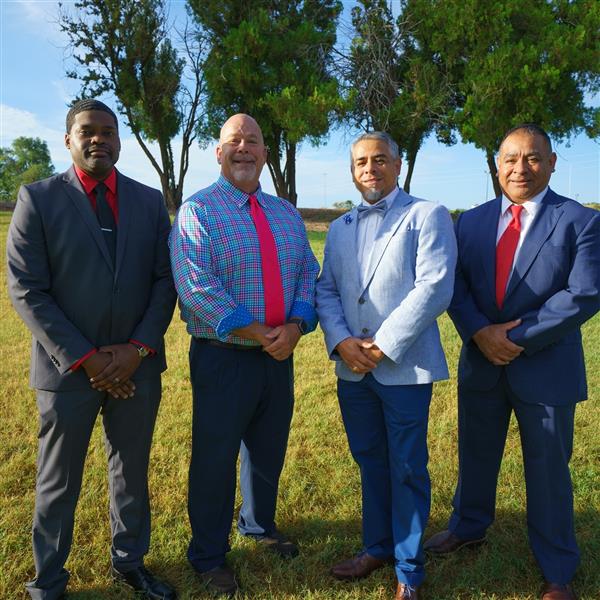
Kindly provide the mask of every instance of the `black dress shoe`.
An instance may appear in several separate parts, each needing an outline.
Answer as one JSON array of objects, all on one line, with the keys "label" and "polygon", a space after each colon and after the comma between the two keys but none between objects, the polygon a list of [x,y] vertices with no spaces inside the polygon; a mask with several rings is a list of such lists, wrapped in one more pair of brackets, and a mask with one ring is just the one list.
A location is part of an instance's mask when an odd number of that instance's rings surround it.
[{"label": "black dress shoe", "polygon": [[277,529],[268,535],[250,535],[257,543],[262,545],[271,551],[277,554],[281,557],[287,559],[296,557],[299,553],[298,547]]},{"label": "black dress shoe", "polygon": [[151,600],[176,600],[177,595],[174,589],[168,584],[154,577],[144,566],[141,566],[123,573],[113,567],[112,572],[113,579],[117,582],[126,584],[138,593]]},{"label": "black dress shoe", "polygon": [[228,565],[224,564],[205,572],[198,572],[199,577],[208,591],[215,595],[222,595],[233,598],[238,590],[238,586],[234,572]]}]

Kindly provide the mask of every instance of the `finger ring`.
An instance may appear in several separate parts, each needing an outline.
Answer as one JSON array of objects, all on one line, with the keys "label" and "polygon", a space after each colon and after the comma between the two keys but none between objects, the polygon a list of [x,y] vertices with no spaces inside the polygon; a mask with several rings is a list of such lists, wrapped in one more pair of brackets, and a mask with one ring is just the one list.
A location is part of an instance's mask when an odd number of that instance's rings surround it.
[{"label": "finger ring", "polygon": [[359,371],[358,370],[358,368],[356,367],[352,367],[352,371],[355,372]]},{"label": "finger ring", "polygon": [[114,383],[119,383],[119,378],[117,377],[116,376],[113,380]]}]

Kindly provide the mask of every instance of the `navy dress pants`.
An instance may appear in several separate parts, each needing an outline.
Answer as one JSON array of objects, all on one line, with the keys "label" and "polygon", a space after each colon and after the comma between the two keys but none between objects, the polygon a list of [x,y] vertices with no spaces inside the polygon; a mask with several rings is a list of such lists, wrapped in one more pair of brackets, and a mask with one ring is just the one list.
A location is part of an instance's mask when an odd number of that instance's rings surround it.
[{"label": "navy dress pants", "polygon": [[428,459],[427,440],[428,415],[433,384],[405,385],[381,385],[369,372],[361,381],[351,382],[338,379],[338,394],[341,411],[352,456],[360,468],[362,492],[363,549],[371,555],[381,559],[394,558],[397,581],[413,586],[420,585],[424,577],[424,557],[422,549],[422,536],[427,524],[430,508],[431,487],[427,466]]},{"label": "navy dress pants", "polygon": [[496,487],[511,414],[513,409],[518,422],[524,465],[527,501],[527,526],[530,545],[546,581],[566,584],[572,580],[579,562],[579,554],[574,531],[573,497],[569,466],[572,451],[575,405],[551,406],[523,402],[512,391],[504,374],[490,391],[475,391],[459,386],[458,402],[459,410],[459,476],[453,503],[454,510],[449,523],[449,530],[462,539],[481,539],[495,516]]},{"label": "navy dress pants", "polygon": [[292,357],[279,362],[260,349],[242,350],[217,346],[192,338],[190,353],[190,367],[193,396],[192,454],[189,475],[188,511],[193,535],[188,548],[188,560],[197,571],[205,572],[224,563],[226,553],[230,550],[229,539],[235,502],[237,458],[240,454],[240,485],[243,501],[238,520],[238,530],[245,535],[267,535],[275,531],[275,515],[279,478],[283,467],[293,409],[293,378]]}]

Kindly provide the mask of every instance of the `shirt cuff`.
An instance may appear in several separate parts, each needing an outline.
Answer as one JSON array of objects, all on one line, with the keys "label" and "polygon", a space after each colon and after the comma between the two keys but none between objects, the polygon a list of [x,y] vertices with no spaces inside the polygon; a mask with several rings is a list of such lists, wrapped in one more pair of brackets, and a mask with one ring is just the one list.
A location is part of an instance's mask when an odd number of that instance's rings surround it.
[{"label": "shirt cuff", "polygon": [[73,372],[77,370],[82,364],[84,362],[90,357],[99,351],[95,348],[93,348],[81,358],[72,365],[71,366],[69,370]]},{"label": "shirt cuff", "polygon": [[314,307],[309,302],[295,300],[290,311],[290,317],[301,317],[307,323],[307,333],[313,331],[316,327],[318,320],[317,314]]},{"label": "shirt cuff", "polygon": [[129,339],[128,342],[135,345],[140,346],[141,346],[147,350],[151,354],[149,355],[154,355],[157,353],[154,349],[139,341],[134,339]]},{"label": "shirt cuff", "polygon": [[238,305],[238,307],[231,313],[222,319],[216,328],[215,331],[219,340],[226,341],[228,337],[233,330],[245,327],[256,320],[243,305]]}]

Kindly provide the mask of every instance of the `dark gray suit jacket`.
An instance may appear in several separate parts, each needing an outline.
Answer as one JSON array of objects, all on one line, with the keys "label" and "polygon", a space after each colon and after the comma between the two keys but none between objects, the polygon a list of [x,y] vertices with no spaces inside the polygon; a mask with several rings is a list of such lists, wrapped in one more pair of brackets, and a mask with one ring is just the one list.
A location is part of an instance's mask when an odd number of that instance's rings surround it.
[{"label": "dark gray suit jacket", "polygon": [[30,383],[34,388],[52,391],[63,391],[89,388],[89,383],[84,370],[69,371],[71,366],[95,347],[108,344],[125,343],[132,338],[156,350],[157,355],[144,359],[132,379],[140,380],[160,374],[166,367],[163,338],[173,313],[176,297],[171,275],[167,242],[170,221],[160,192],[117,173],[118,214],[116,265],[112,265],[106,245],[93,209],[72,167],[66,172],[21,188],[9,230],[7,245],[9,293],[14,306],[33,335]]}]

